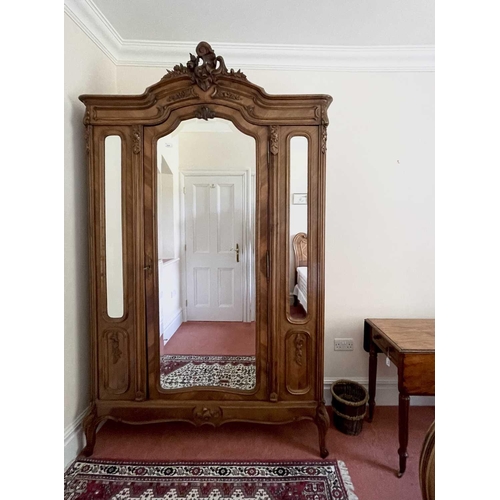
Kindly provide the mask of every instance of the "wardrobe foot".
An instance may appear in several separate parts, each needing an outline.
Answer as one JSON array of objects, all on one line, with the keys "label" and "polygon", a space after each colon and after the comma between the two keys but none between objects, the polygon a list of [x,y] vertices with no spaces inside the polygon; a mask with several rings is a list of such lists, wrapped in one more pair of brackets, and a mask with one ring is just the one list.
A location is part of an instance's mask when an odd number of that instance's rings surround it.
[{"label": "wardrobe foot", "polygon": [[319,438],[319,442],[320,454],[321,458],[325,458],[329,455],[329,451],[326,447],[326,434],[328,429],[330,425],[329,415],[323,402],[317,408],[316,420],[316,424],[318,428]]},{"label": "wardrobe foot", "polygon": [[88,414],[83,421],[83,428],[86,440],[86,445],[82,451],[81,454],[86,457],[87,457],[93,454],[95,444],[97,427],[101,420],[97,418],[97,412],[95,404],[92,404]]}]

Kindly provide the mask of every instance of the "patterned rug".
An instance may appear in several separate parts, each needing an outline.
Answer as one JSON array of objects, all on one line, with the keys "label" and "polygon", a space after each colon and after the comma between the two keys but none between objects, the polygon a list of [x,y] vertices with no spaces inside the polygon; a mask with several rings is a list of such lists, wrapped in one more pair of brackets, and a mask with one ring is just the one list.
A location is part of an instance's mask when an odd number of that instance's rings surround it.
[{"label": "patterned rug", "polygon": [[160,384],[163,389],[173,389],[191,387],[223,387],[244,390],[251,390],[255,388],[256,382],[256,373],[255,356],[212,356],[182,355],[162,355],[160,361]]},{"label": "patterned rug", "polygon": [[178,463],[117,462],[87,459],[83,460],[77,459],[69,468],[65,474],[65,500],[248,500],[358,500],[345,465],[342,461],[258,463],[242,462],[238,463],[206,462]]}]

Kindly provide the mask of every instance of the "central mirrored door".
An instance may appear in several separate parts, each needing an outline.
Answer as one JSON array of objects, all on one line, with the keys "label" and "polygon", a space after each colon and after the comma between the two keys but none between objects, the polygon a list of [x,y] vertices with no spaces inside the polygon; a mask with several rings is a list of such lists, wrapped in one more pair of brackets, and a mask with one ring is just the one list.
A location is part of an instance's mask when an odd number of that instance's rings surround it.
[{"label": "central mirrored door", "polygon": [[183,121],[174,132],[158,139],[156,144],[157,232],[158,317],[160,386],[164,390],[203,388],[223,388],[250,392],[256,387],[256,354],[255,229],[255,204],[256,146],[255,139],[240,132],[230,121],[216,118],[209,121],[195,119]]}]

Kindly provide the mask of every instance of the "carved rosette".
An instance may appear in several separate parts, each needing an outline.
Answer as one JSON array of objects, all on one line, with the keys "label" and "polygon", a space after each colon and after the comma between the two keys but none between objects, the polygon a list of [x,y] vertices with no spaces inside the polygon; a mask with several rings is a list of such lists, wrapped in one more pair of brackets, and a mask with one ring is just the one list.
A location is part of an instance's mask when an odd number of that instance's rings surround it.
[{"label": "carved rosette", "polygon": [[215,117],[215,113],[213,110],[206,106],[201,106],[196,110],[195,114],[196,118],[205,120],[206,122],[208,119],[212,119]]},{"label": "carved rosette", "polygon": [[300,366],[304,365],[303,364],[303,350],[306,340],[305,335],[301,333],[297,334],[294,341],[295,349],[295,354],[294,359],[296,363]]},{"label": "carved rosette", "polygon": [[141,152],[141,127],[138,125],[134,125],[132,129],[133,141],[133,153],[137,155]]},{"label": "carved rosette", "polygon": [[271,126],[270,127],[270,150],[271,154],[276,155],[278,154],[278,126],[273,125]]},{"label": "carved rosette", "polygon": [[196,406],[193,410],[193,414],[195,421],[199,426],[205,423],[209,423],[214,425],[221,419],[222,415],[222,409],[218,406],[202,405],[204,406]]},{"label": "carved rosette", "polygon": [[167,70],[167,74],[162,79],[169,79],[184,76],[189,76],[192,82],[196,83],[204,92],[217,84],[219,75],[229,76],[246,80],[246,76],[240,71],[228,70],[222,57],[216,55],[208,42],[200,42],[196,48],[196,56],[190,53],[190,59],[185,66],[181,64],[174,66],[173,70]]}]

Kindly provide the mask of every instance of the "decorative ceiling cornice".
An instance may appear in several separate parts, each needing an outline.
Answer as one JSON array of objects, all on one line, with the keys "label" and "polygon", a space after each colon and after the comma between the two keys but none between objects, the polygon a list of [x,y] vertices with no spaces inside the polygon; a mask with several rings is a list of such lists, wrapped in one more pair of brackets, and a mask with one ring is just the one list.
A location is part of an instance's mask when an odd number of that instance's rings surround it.
[{"label": "decorative ceiling cornice", "polygon": [[[227,60],[241,69],[326,71],[375,72],[433,72],[435,68],[435,46],[320,46],[298,45],[213,43],[219,52],[223,52]],[[117,66],[145,66],[170,68],[185,60],[185,54],[191,51],[196,42],[160,42],[141,40],[124,40],[116,31],[92,0],[65,0],[65,12]]]}]

